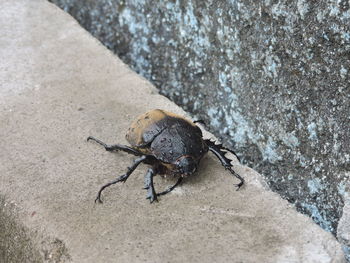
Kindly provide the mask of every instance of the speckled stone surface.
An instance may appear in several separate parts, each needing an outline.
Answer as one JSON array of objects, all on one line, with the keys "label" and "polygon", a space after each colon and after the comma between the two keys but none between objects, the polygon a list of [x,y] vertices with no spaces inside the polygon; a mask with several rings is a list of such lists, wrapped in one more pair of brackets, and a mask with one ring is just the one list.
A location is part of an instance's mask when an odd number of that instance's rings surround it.
[{"label": "speckled stone surface", "polygon": [[350,191],[344,186],[350,175],[350,87],[349,83],[350,57],[350,10],[348,1],[282,1],[250,1],[246,0],[230,1],[203,1],[199,0],[179,1],[104,1],[52,0],[77,18],[80,23],[138,72],[153,82],[161,92],[198,118],[206,121],[212,132],[237,151],[243,161],[263,174],[267,178],[271,188],[296,205],[297,209],[309,215],[323,228],[335,234],[339,218],[342,214],[344,194]]}]

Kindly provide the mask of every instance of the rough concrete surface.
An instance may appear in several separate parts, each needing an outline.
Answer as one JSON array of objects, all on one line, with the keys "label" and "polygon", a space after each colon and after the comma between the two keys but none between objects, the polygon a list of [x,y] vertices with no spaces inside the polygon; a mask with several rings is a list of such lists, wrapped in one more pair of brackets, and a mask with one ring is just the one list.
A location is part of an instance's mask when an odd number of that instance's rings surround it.
[{"label": "rough concrete surface", "polygon": [[[9,252],[29,253],[28,260],[35,262],[285,262],[342,262],[344,258],[340,245],[330,233],[324,231],[307,217],[296,212],[292,206],[267,189],[260,175],[249,168],[235,162],[234,169],[246,179],[246,185],[239,192],[232,186],[235,181],[211,154],[203,159],[198,173],[185,181],[183,185],[152,205],[145,198],[146,194],[143,188],[143,175],[146,171],[146,165],[140,166],[126,183],[111,187],[103,193],[104,204],[100,205],[93,202],[100,185],[122,174],[133,158],[125,153],[109,153],[94,143],[86,142],[86,136],[92,135],[111,143],[116,142],[125,143],[124,135],[131,121],[138,115],[149,109],[161,108],[183,114],[184,112],[167,99],[159,95],[154,87],[133,72],[78,25],[70,16],[44,0],[0,0],[0,15],[0,110],[0,175],[0,220],[1,231],[0,262],[21,262],[21,256]],[[156,178],[156,189],[164,188],[174,181],[170,179]]]},{"label": "rough concrete surface", "polygon": [[309,214],[321,227],[336,234],[337,224],[342,213],[345,183],[350,179],[350,115],[350,74],[350,1],[338,0],[310,1],[300,0],[268,0],[254,1],[250,0],[220,1],[204,0],[127,1],[111,0],[90,1],[82,0],[50,0],[69,12],[89,31],[117,54],[134,69],[158,86],[161,93],[167,96],[200,119],[206,120],[215,135],[221,138],[225,144],[234,147],[243,161],[265,176],[271,188],[296,205],[299,211]]}]

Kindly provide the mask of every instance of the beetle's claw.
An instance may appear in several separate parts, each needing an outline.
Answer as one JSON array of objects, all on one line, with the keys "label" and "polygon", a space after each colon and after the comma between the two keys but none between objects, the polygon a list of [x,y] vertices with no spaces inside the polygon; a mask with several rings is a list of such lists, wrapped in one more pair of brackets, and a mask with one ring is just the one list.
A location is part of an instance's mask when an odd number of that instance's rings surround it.
[{"label": "beetle's claw", "polygon": [[158,202],[158,200],[156,196],[150,196],[152,197],[147,197],[145,198],[150,200],[150,203],[153,203],[154,201]]},{"label": "beetle's claw", "polygon": [[158,201],[158,199],[156,194],[154,193],[152,192],[154,191],[148,191],[146,199],[149,199],[151,204],[152,203],[155,201],[159,202]]},{"label": "beetle's claw", "polygon": [[95,200],[95,203],[97,203],[97,202],[101,204],[103,203],[100,197],[101,196],[97,196]]},{"label": "beetle's claw", "polygon": [[150,203],[153,203],[153,201],[159,202],[158,201],[157,197],[156,197],[152,200],[150,200]]},{"label": "beetle's claw", "polygon": [[127,181],[128,177],[124,177],[120,179],[121,180],[117,182],[120,182],[125,183]]},{"label": "beetle's claw", "polygon": [[233,185],[237,187],[236,191],[237,191],[243,186],[244,182],[242,180],[240,183],[236,184]]},{"label": "beetle's claw", "polygon": [[86,140],[88,141],[91,140],[95,141],[99,143],[99,140],[92,136],[88,136]]}]

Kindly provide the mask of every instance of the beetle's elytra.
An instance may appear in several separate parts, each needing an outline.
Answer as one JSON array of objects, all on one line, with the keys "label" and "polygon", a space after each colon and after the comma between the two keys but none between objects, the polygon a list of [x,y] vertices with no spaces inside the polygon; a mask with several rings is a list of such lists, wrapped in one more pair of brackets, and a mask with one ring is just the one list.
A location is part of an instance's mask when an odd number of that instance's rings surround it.
[{"label": "beetle's elytra", "polygon": [[[226,152],[231,152],[238,158],[234,152],[220,145],[216,145],[212,140],[203,139],[201,130],[195,123],[186,119],[179,115],[159,109],[154,109],[138,117],[131,125],[125,137],[132,147],[120,144],[108,145],[93,137],[89,136],[86,140],[92,140],[105,147],[106,151],[117,151],[121,150],[138,157],[128,169],[126,173],[101,187],[95,200],[101,203],[101,194],[103,190],[113,184],[120,182],[125,182],[140,163],[145,163],[151,165],[145,176],[145,188],[148,192],[147,197],[151,202],[156,201],[158,196],[168,193],[181,183],[183,177],[193,174],[197,169],[201,158],[209,151],[213,152],[220,161],[222,165],[241,181],[236,185],[239,189],[244,183],[244,179],[232,170],[231,160],[224,156]],[[153,177],[158,174],[167,174],[179,177],[176,183],[165,191],[156,193],[153,183]]]}]

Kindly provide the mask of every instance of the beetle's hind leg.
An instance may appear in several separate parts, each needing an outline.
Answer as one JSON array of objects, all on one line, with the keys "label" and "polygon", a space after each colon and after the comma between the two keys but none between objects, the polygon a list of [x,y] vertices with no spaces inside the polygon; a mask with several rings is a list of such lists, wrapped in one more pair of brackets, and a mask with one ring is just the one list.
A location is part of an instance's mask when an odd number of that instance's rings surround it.
[{"label": "beetle's hind leg", "polygon": [[156,174],[155,170],[153,168],[149,168],[145,176],[144,181],[144,189],[147,189],[147,196],[146,198],[150,200],[150,204],[151,203],[155,201],[159,201],[157,199],[157,195],[155,191],[153,182],[153,178]]},{"label": "beetle's hind leg", "polygon": [[169,188],[162,192],[158,193],[157,192],[157,196],[165,195],[166,194],[172,191],[173,190],[182,182],[183,178],[184,177],[179,177],[177,181],[174,185],[169,187]]},{"label": "beetle's hind leg", "polygon": [[205,140],[205,142],[207,145],[209,149],[209,151],[213,152],[218,159],[219,159],[221,163],[225,168],[226,169],[230,171],[234,176],[240,180],[240,183],[237,184],[237,191],[244,183],[244,179],[232,169],[231,160],[229,159],[225,156],[226,152],[230,152],[236,156],[238,160],[239,160],[238,156],[232,151],[222,146],[222,144],[220,144],[216,145],[215,142],[209,140]]},{"label": "beetle's hind leg", "polygon": [[128,171],[123,175],[112,181],[106,184],[101,187],[95,200],[96,203],[97,201],[102,204],[101,195],[102,191],[106,188],[110,186],[119,182],[125,182],[132,173],[137,167],[140,163],[144,162],[147,158],[147,156],[143,155],[135,160],[132,165],[131,167],[128,167]]},{"label": "beetle's hind leg", "polygon": [[92,140],[103,146],[107,151],[116,151],[120,150],[128,153],[131,154],[138,156],[143,155],[140,152],[128,146],[119,144],[109,145],[108,145],[100,140],[95,138],[91,136],[90,135],[87,139],[87,141]]}]

